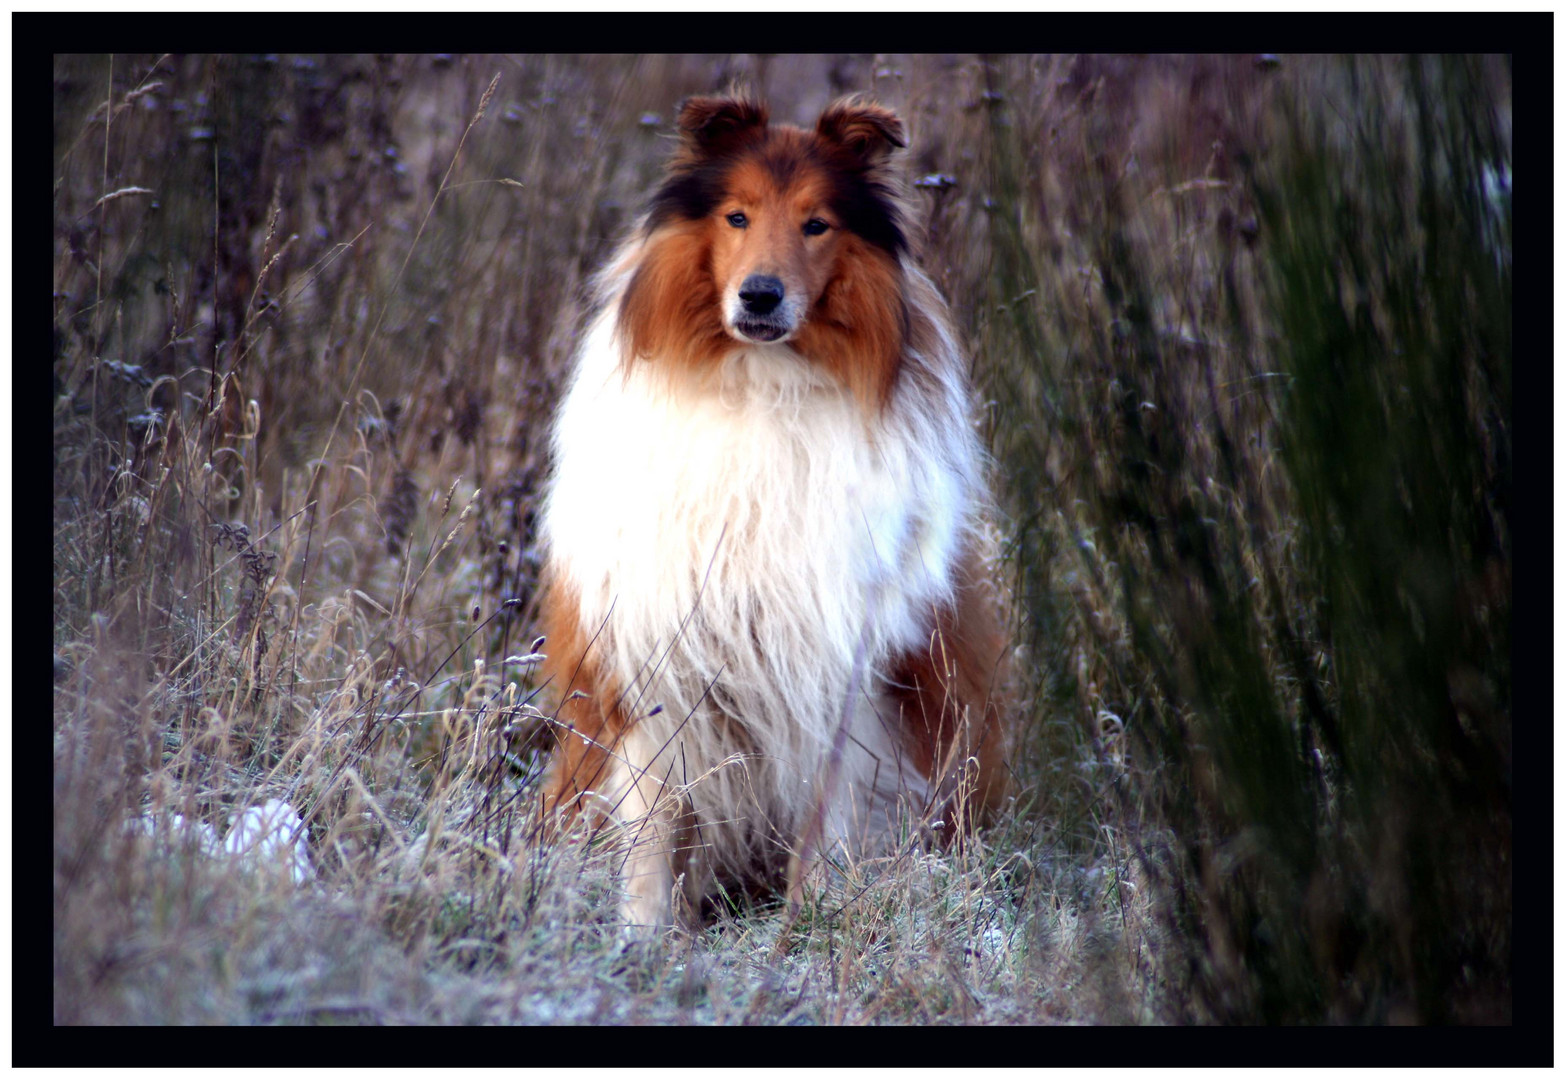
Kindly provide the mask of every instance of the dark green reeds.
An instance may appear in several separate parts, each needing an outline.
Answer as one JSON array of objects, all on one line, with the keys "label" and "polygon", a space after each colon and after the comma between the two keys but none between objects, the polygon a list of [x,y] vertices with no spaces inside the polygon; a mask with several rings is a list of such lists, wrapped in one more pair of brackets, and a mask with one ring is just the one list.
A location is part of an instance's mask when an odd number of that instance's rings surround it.
[{"label": "dark green reeds", "polygon": [[[1273,60],[1193,79],[1164,120],[1210,109],[1219,135],[1204,166],[1185,144],[1127,137],[1111,113],[1055,107],[1049,130],[1004,104],[989,111],[994,297],[988,347],[998,414],[996,446],[1016,523],[1021,601],[1055,701],[1077,705],[1084,771],[1099,778],[1121,840],[1134,850],[1166,934],[1161,974],[1180,990],[1162,1001],[1168,1019],[1232,1022],[1508,1022],[1511,1008],[1510,377],[1511,345],[1510,72],[1504,60],[1449,58],[1315,63],[1279,73]],[[991,76],[1009,94],[1056,93],[1060,82],[998,62]],[[1042,143],[1067,187],[1053,202],[1037,177]],[[1095,642],[1096,662],[1072,665],[1059,641]]]}]

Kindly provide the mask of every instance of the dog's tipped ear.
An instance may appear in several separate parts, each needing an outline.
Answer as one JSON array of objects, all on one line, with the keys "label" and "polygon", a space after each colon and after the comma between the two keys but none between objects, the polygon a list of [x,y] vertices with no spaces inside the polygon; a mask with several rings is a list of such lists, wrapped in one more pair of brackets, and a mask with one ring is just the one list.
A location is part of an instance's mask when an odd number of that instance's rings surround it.
[{"label": "dog's tipped ear", "polygon": [[896,149],[906,146],[902,121],[891,110],[875,104],[844,100],[830,106],[818,120],[817,133],[826,140],[840,145],[865,166],[873,166],[882,162]]},{"label": "dog's tipped ear", "polygon": [[708,152],[728,145],[749,133],[764,129],[769,121],[766,107],[750,99],[742,97],[692,97],[685,101],[679,112],[678,125],[682,138],[689,149],[701,152]]}]

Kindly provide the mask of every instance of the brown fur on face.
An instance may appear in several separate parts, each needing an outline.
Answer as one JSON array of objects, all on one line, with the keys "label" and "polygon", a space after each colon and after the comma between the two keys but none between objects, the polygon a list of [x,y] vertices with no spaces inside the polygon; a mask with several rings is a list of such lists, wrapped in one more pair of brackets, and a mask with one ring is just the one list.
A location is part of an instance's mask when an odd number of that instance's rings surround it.
[{"label": "brown fur on face", "polygon": [[[656,357],[660,363],[706,373],[729,352],[748,344],[786,344],[837,378],[868,411],[884,406],[897,377],[908,329],[900,256],[904,246],[901,205],[883,171],[887,157],[903,140],[897,117],[879,106],[843,102],[825,112],[812,132],[785,125],[769,127],[766,110],[753,102],[695,97],[681,109],[682,145],[649,212],[644,251],[621,300],[620,328],[628,360]],[[763,336],[747,332],[741,289],[758,277],[780,285],[782,299]]]},{"label": "brown fur on face", "polygon": [[670,225],[651,238],[620,303],[619,329],[629,358],[658,358],[660,363],[681,366],[702,373],[736,345],[719,319],[719,294],[710,272],[710,230],[701,222]]},{"label": "brown fur on face", "polygon": [[[711,275],[724,303],[725,329],[742,340],[730,317],[729,302],[750,275],[771,275],[783,281],[786,302],[800,297],[803,316],[807,314],[835,273],[844,239],[842,224],[830,205],[827,178],[817,169],[797,164],[781,175],[775,154],[803,155],[791,145],[800,141],[799,133],[788,133],[793,136],[766,159],[753,157],[741,161],[728,174],[725,195],[718,201],[717,216],[722,223],[711,227]],[[821,233],[806,230],[822,227]]]}]

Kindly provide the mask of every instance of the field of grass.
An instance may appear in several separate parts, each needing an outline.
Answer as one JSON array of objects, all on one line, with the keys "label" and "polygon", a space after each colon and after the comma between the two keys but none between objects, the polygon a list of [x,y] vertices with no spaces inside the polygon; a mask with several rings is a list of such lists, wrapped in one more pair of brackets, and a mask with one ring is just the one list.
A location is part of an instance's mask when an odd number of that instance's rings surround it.
[{"label": "field of grass", "polygon": [[[1509,1023],[1512,1015],[1511,566],[1511,65],[1505,58],[1327,60],[1283,57],[116,57],[54,58],[53,1015],[56,1023]],[[583,312],[583,285],[630,223],[666,155],[676,102],[738,81],[769,98],[775,119],[807,123],[836,95],[867,91],[905,116],[923,262],[951,302],[970,349],[994,471],[1020,664],[1016,805],[976,841],[847,869],[791,921],[782,907],[737,905],[695,936],[627,954],[616,941],[612,852],[538,843],[534,794],[551,691],[536,685],[534,511],[548,467],[546,432]],[[233,856],[243,812],[275,799],[300,814],[310,869]]]}]

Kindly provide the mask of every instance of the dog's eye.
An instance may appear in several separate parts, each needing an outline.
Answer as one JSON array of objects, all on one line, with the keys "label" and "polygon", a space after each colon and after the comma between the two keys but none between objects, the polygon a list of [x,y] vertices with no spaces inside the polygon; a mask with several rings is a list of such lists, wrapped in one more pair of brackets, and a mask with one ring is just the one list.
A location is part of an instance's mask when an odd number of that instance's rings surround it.
[{"label": "dog's eye", "polygon": [[826,232],[830,227],[827,222],[818,218],[807,221],[803,227],[803,231],[806,236],[817,236]]},{"label": "dog's eye", "polygon": [[735,212],[730,214],[726,218],[727,222],[734,228],[742,229],[748,226],[748,220],[745,214],[741,212]]}]

